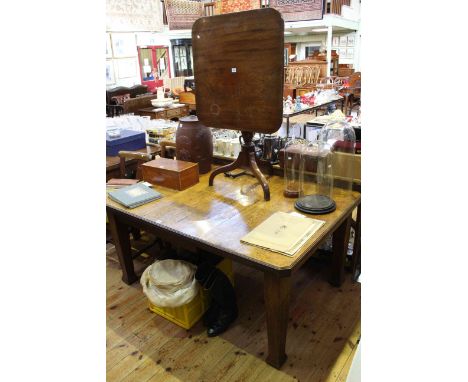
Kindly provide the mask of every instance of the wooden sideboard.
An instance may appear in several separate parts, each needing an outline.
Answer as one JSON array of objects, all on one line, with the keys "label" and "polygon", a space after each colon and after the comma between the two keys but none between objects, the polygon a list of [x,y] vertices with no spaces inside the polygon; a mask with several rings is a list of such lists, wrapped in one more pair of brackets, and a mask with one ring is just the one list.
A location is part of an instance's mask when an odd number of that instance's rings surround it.
[{"label": "wooden sideboard", "polygon": [[151,107],[139,109],[136,113],[142,116],[149,116],[153,119],[164,119],[168,120],[171,119],[178,118],[189,115],[189,105],[182,105],[184,106],[168,108],[164,108],[164,110],[159,111],[155,111],[155,107]]}]

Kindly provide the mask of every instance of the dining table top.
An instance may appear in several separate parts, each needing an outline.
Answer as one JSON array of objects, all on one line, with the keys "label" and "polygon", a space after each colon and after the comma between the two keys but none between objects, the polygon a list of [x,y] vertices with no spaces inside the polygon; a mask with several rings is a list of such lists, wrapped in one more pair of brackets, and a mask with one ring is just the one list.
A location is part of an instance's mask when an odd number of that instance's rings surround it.
[{"label": "dining table top", "polygon": [[[194,245],[247,264],[261,270],[268,270],[288,274],[301,266],[307,259],[345,219],[349,217],[354,209],[360,202],[360,196],[358,192],[345,191],[335,187],[332,197],[336,204],[336,211],[322,215],[307,215],[294,208],[295,199],[283,197],[284,179],[278,176],[271,176],[267,178],[270,187],[271,201],[264,201],[262,188],[255,178],[248,176],[241,176],[235,179],[219,176],[215,179],[213,187],[208,185],[209,174],[200,175],[198,183],[182,192],[159,186],[153,188],[164,196],[160,199],[132,209],[128,209],[107,197],[106,206],[112,213],[147,224],[163,233],[174,234]],[[278,211],[303,215],[307,217],[321,220],[326,223],[291,257],[262,248],[242,243],[240,239],[265,220]]]}]

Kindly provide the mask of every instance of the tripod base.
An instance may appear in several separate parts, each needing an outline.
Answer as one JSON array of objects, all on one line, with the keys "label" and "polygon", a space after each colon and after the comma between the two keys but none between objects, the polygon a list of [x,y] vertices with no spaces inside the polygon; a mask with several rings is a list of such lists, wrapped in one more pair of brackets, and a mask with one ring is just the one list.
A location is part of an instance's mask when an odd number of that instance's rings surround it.
[{"label": "tripod base", "polygon": [[265,177],[260,170],[255,159],[255,146],[252,141],[253,137],[253,133],[251,132],[242,131],[242,137],[244,141],[241,151],[238,156],[238,157],[234,162],[214,170],[210,175],[209,182],[209,186],[213,186],[213,181],[216,175],[228,172],[238,168],[247,168],[251,170],[253,175],[256,177],[263,189],[264,193],[264,201],[270,201],[270,195],[269,186]]}]

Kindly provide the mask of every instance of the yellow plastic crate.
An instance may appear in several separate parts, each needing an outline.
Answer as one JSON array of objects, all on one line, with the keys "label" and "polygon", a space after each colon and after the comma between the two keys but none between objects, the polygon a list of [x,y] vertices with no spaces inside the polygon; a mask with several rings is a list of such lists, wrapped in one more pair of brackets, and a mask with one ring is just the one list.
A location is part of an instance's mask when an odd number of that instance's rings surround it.
[{"label": "yellow plastic crate", "polygon": [[[153,312],[186,329],[190,329],[203,315],[209,307],[210,297],[208,293],[200,286],[198,295],[190,302],[177,308],[163,307],[159,307],[149,302],[149,309]],[[234,284],[234,279],[232,261],[225,257],[217,266],[217,268],[227,275],[233,286]]]}]

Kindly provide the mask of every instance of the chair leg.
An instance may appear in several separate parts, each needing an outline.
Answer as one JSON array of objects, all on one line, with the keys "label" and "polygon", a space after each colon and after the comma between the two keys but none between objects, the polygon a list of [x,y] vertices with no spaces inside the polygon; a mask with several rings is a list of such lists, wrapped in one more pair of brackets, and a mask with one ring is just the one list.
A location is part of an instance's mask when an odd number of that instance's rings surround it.
[{"label": "chair leg", "polygon": [[132,228],[131,226],[130,231],[132,235],[134,240],[139,240],[141,237],[141,233],[140,229],[133,227]]},{"label": "chair leg", "polygon": [[358,205],[357,215],[355,227],[354,244],[353,248],[352,263],[351,270],[352,268],[352,275],[353,281],[356,281],[360,274],[361,255],[360,250],[360,243],[361,211],[361,204]]}]

